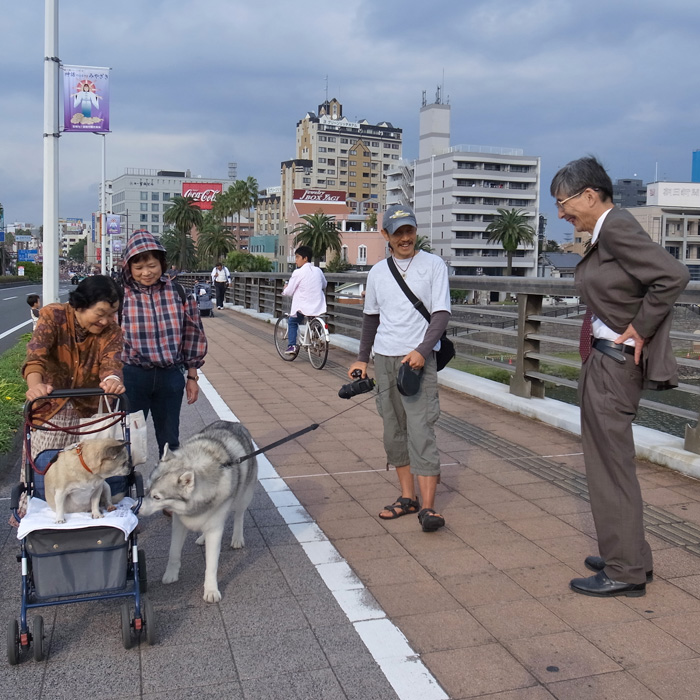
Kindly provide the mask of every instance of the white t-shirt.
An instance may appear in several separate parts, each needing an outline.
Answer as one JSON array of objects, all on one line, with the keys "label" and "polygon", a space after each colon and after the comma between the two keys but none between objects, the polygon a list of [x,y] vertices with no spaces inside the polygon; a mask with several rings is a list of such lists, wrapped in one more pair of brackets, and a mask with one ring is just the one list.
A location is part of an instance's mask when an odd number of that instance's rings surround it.
[{"label": "white t-shirt", "polygon": [[[423,340],[429,324],[410,302],[391,273],[386,260],[382,260],[371,268],[368,274],[364,308],[364,313],[371,315],[380,314],[380,323],[374,342],[374,351],[379,354],[389,356],[402,356],[415,349]],[[423,303],[430,315],[437,311],[451,311],[448,272],[444,261],[437,255],[419,251],[412,260],[405,279],[407,286]],[[402,269],[406,269],[406,261],[400,261],[399,265]]]},{"label": "white t-shirt", "polygon": [[325,292],[327,281],[321,269],[308,261],[301,267],[294,270],[288,283],[282,292],[283,296],[292,296],[292,302],[290,314],[293,315],[300,311],[303,315],[312,316],[327,312]]}]

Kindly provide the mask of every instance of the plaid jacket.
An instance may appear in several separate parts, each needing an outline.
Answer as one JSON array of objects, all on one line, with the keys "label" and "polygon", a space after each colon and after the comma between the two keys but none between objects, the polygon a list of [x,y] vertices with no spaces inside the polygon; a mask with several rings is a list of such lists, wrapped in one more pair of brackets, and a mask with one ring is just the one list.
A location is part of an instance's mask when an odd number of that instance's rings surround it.
[{"label": "plaid jacket", "polygon": [[165,250],[149,232],[139,231],[130,238],[125,251],[125,260],[123,265],[124,301],[122,316],[122,326],[124,337],[124,349],[121,357],[125,365],[134,365],[147,368],[181,365],[188,369],[202,367],[207,350],[207,341],[194,295],[188,294],[185,305],[172,282],[165,275],[155,284],[147,287],[138,284],[131,275],[128,262],[131,257],[146,251]]}]

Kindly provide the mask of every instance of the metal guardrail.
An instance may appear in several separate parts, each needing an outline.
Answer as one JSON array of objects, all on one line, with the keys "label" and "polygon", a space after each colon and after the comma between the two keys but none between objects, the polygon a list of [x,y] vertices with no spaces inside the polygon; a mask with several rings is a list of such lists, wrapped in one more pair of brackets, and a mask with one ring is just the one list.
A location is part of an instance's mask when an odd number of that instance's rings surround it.
[{"label": "metal guardrail", "polygon": [[[510,374],[510,392],[524,398],[544,398],[547,386],[562,386],[575,389],[581,364],[578,355],[578,339],[585,307],[577,304],[547,305],[545,300],[576,296],[573,280],[568,279],[474,276],[454,276],[449,279],[451,291],[485,292],[507,299],[516,298],[518,303],[454,304],[448,331],[457,349],[456,367],[465,370],[478,365],[500,369]],[[332,332],[359,338],[362,320],[362,298],[359,292],[367,277],[366,273],[326,274],[329,327]],[[289,273],[232,273],[232,285],[227,291],[227,302],[278,317],[288,308],[288,301],[281,293]],[[677,327],[670,334],[680,369],[700,376],[700,335]],[[698,412],[679,405],[670,398],[668,403],[647,399],[641,400],[640,407],[693,422],[698,422]],[[694,318],[700,302],[700,282],[691,282],[678,301],[677,308],[692,307],[687,315]],[[700,454],[700,430],[697,426],[685,428],[685,449]],[[664,393],[700,396],[700,386],[681,381],[678,388]],[[189,289],[204,274],[183,274],[177,278]],[[347,290],[358,284],[356,295]]]}]

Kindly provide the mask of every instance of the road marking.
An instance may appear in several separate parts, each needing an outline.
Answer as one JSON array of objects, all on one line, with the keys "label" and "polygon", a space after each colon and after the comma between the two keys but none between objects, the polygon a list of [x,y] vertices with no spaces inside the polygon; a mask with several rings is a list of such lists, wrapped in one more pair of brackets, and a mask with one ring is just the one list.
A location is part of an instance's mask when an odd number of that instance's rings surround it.
[{"label": "road marking", "polygon": [[30,319],[0,334],[0,339],[1,339],[11,334],[27,325],[32,323],[32,319]]},{"label": "road marking", "polygon": [[[281,478],[265,455],[257,455],[259,470],[258,479],[303,549],[401,700],[448,700],[447,696],[403,634],[386,616],[385,612],[348,565]],[[200,387],[214,410],[221,420],[240,422],[204,374],[200,371]]]},{"label": "road marking", "polygon": [[11,296],[13,297],[4,298],[3,301],[8,300],[10,300],[18,298],[17,296]]}]

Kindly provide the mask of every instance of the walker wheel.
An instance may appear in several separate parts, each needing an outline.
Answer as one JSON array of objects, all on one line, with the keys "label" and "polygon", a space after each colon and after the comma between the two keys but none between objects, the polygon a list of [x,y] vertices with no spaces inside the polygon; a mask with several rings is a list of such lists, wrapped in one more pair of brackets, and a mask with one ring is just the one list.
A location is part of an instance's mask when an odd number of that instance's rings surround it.
[{"label": "walker wheel", "polygon": [[37,616],[33,619],[32,638],[34,647],[33,652],[33,657],[36,662],[40,662],[44,660],[44,621],[42,616]]},{"label": "walker wheel", "polygon": [[130,649],[133,644],[133,640],[131,620],[131,612],[129,604],[125,602],[121,607],[121,626],[122,642],[125,649]]},{"label": "walker wheel", "polygon": [[20,647],[19,626],[17,620],[13,618],[10,622],[7,629],[7,646],[8,662],[12,665],[16,665],[19,663]]},{"label": "walker wheel", "polygon": [[156,643],[156,630],[155,617],[152,605],[149,599],[142,597],[141,602],[142,615],[145,632],[146,641],[151,647]]}]

